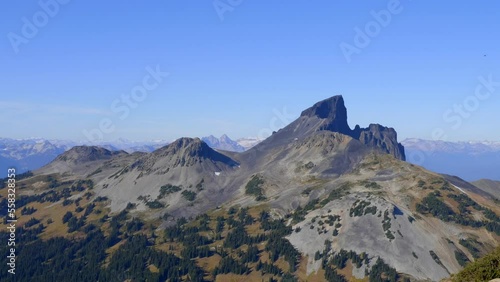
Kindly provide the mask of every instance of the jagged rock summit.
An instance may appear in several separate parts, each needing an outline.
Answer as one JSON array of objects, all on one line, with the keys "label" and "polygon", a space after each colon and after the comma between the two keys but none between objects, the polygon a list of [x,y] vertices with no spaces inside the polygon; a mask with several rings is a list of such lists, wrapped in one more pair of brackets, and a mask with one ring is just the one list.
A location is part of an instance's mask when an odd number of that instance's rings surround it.
[{"label": "jagged rock summit", "polygon": [[404,148],[397,140],[397,134],[394,129],[375,124],[370,124],[368,128],[362,128],[357,124],[353,130],[348,124],[347,115],[347,110],[345,106],[343,96],[337,95],[324,100],[317,103],[302,112],[301,116],[289,125],[277,132],[261,143],[245,153],[247,154],[264,155],[269,154],[269,152],[296,141],[304,140],[321,132],[327,131],[339,133],[350,137],[368,149],[375,150],[389,154],[400,160],[406,160]]},{"label": "jagged rock summit", "polygon": [[397,142],[397,134],[395,130],[378,124],[370,124],[368,128],[362,128],[357,124],[353,130],[348,124],[347,117],[347,110],[345,106],[343,97],[341,95],[337,95],[319,102],[302,112],[301,117],[304,118],[316,118],[321,120],[321,123],[317,130],[319,131],[324,130],[338,132],[350,136],[355,139],[366,145],[380,149],[388,153],[401,160],[405,160],[404,146]]},{"label": "jagged rock summit", "polygon": [[302,112],[301,117],[316,117],[324,120],[323,124],[318,130],[325,130],[342,133],[347,135],[351,135],[351,130],[348,124],[347,119],[347,110],[344,104],[344,100],[342,96],[338,95],[324,100],[317,103],[311,107]]}]

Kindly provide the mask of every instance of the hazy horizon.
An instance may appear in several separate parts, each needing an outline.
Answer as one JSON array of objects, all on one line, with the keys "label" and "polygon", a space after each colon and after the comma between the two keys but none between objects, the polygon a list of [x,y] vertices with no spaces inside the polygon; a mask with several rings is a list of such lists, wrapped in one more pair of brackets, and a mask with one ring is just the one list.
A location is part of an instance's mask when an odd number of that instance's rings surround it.
[{"label": "hazy horizon", "polygon": [[[40,136],[32,136],[24,138],[15,138],[7,136],[0,136],[0,139],[25,140],[36,140],[57,141],[65,141],[79,143],[105,143],[109,142],[110,143],[123,141],[124,142],[135,142],[139,143],[144,142],[157,142],[164,141],[171,142],[181,138],[202,138],[212,136],[219,138],[223,135],[227,135],[230,139],[235,141],[245,139],[256,139],[263,140],[256,136],[248,136],[234,137],[227,134],[218,135],[210,134],[205,136],[180,136],[169,139],[131,139],[118,137],[117,139],[113,139],[97,141],[90,141],[84,138],[80,139],[49,138],[47,138]],[[439,140],[427,139],[416,137],[409,137],[403,139],[399,138],[399,142],[401,142],[414,139],[419,140],[437,142],[460,143],[500,143],[500,140],[457,140],[453,141],[447,140]]]}]

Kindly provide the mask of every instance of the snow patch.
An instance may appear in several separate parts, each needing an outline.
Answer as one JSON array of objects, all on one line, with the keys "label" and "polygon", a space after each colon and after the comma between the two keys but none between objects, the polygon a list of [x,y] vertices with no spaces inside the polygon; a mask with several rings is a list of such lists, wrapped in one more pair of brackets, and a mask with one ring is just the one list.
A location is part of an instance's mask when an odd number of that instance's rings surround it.
[{"label": "snow patch", "polygon": [[460,191],[465,194],[467,194],[463,189],[457,186],[452,184],[452,185]]}]

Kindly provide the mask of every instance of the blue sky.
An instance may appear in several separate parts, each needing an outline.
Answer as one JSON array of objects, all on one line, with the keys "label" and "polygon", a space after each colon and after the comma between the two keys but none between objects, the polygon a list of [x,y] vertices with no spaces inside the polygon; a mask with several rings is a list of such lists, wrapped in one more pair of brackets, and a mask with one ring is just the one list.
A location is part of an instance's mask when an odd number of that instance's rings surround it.
[{"label": "blue sky", "polygon": [[[500,119],[500,58],[499,51],[500,2],[496,1],[332,1],[222,0],[193,1],[183,0],[143,1],[69,1],[44,0],[40,2],[4,1],[0,10],[0,96],[0,136],[15,138],[37,137],[85,140],[84,131],[100,130],[104,139],[111,140],[122,137],[133,140],[172,139],[183,136],[228,135],[233,138],[263,135],[282,126],[315,102],[337,94],[345,95],[350,125],[376,123],[396,128],[401,139],[412,137],[453,140],[500,140],[500,132],[495,127]],[[144,78],[154,87],[132,105],[122,103],[121,97],[141,88]],[[170,73],[160,81],[148,80],[148,68]],[[357,49],[347,60],[341,46],[349,46]],[[357,42],[357,31],[361,30],[369,42]],[[482,86],[479,77],[483,77],[490,85]],[[278,111],[292,117],[279,119]],[[104,119],[104,130],[98,129]]]}]

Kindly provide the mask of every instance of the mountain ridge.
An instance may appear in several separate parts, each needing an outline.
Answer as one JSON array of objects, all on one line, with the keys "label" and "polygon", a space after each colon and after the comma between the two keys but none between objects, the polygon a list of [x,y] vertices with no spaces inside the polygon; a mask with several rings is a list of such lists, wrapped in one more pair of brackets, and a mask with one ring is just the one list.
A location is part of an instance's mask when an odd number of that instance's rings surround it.
[{"label": "mountain ridge", "polygon": [[500,181],[491,180],[487,179],[482,179],[472,182],[472,184],[487,193],[491,195],[497,199],[500,200]]},{"label": "mountain ridge", "polygon": [[316,117],[323,120],[322,124],[319,126],[318,131],[324,130],[342,133],[360,141],[366,145],[379,148],[399,159],[405,160],[405,154],[403,145],[397,142],[397,134],[395,130],[378,124],[371,124],[366,128],[362,128],[357,124],[353,130],[348,124],[348,120],[347,109],[344,102],[343,96],[337,95],[319,102],[302,112],[301,117],[307,117],[311,118]]},{"label": "mountain ridge", "polygon": [[302,139],[321,131],[326,131],[337,132],[351,137],[369,147],[390,154],[399,159],[405,160],[405,155],[404,148],[397,140],[397,134],[395,129],[373,124],[366,128],[362,128],[357,124],[354,129],[350,128],[347,121],[347,110],[344,104],[344,100],[341,95],[337,95],[321,101],[315,104],[311,107],[303,111],[300,117],[265,140],[243,154],[255,154],[255,151],[265,151],[270,149],[269,144],[276,147]]}]

